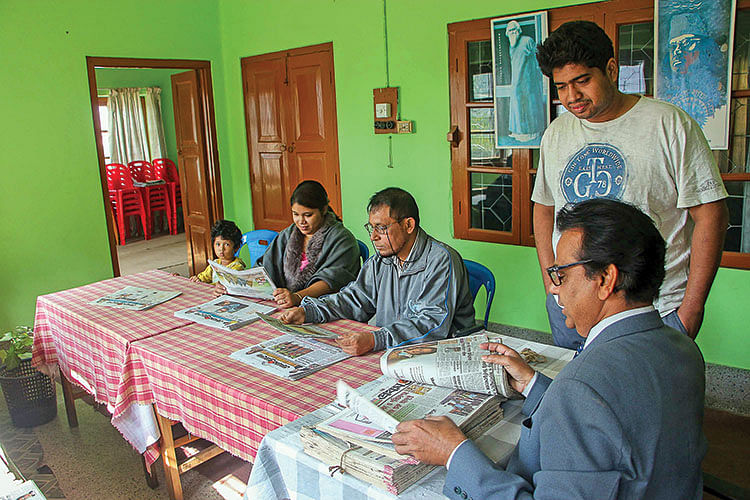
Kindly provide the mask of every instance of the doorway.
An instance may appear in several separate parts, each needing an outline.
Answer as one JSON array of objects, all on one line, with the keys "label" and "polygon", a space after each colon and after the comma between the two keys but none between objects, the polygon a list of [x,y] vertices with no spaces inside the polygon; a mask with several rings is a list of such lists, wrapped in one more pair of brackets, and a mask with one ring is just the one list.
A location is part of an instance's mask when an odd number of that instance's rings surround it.
[{"label": "doorway", "polygon": [[341,216],[341,201],[333,56],[333,47],[331,42],[317,45],[243,58],[241,61],[254,223],[256,229],[282,230],[292,222],[288,203],[292,192],[298,183],[305,180],[316,180],[325,187],[334,211]]},{"label": "doorway", "polygon": [[[212,256],[210,228],[215,221],[223,217],[211,78],[209,61],[114,58],[87,57],[89,84],[100,172],[114,276],[156,268],[191,275],[201,271]],[[185,232],[146,240],[120,241],[116,215],[116,203],[110,200],[106,165],[111,162],[112,153],[105,145],[108,123],[101,113],[102,97],[105,88],[113,86],[116,82],[143,81],[142,77],[134,77],[133,72],[138,70],[151,71],[151,81],[155,78],[167,79],[160,85],[166,97],[162,101],[165,147],[160,156],[171,159],[176,164],[181,194],[181,203],[173,203],[179,213],[174,222]],[[153,221],[149,220],[148,225],[154,236],[159,235],[160,212],[156,212]],[[170,227],[170,232],[174,233],[169,224],[161,223],[162,227]],[[141,87],[141,85],[121,85],[121,87]],[[140,223],[142,233],[146,233],[145,227]],[[150,142],[143,149],[150,150]],[[153,159],[144,157],[147,162]]]}]

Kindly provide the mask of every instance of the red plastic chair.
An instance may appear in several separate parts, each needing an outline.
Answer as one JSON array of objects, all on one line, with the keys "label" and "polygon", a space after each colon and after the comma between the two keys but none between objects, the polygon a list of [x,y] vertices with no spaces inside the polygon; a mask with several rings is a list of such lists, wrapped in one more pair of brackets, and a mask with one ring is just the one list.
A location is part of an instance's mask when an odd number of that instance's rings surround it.
[{"label": "red plastic chair", "polygon": [[180,182],[176,166],[173,161],[168,158],[159,158],[151,160],[157,178],[164,180],[169,190],[172,212],[171,216],[172,222],[171,228],[175,230],[170,234],[177,234],[177,215],[178,211],[177,206],[182,207]]},{"label": "red plastic chair", "polygon": [[125,165],[116,163],[106,165],[109,196],[114,213],[119,235],[119,243],[125,245],[127,236],[129,236],[129,216],[140,216],[145,239],[150,239],[151,233],[145,204],[139,190],[133,186],[129,169]]},{"label": "red plastic chair", "polygon": [[[160,210],[164,212],[164,216],[167,220],[170,234],[176,234],[176,228],[173,228],[172,213],[168,186],[164,183],[162,184],[138,186],[144,200],[148,221],[149,229],[151,229],[154,221],[154,213]],[[153,167],[150,162],[140,160],[128,162],[128,167],[133,178],[136,182],[143,183],[160,180],[156,175]]]}]

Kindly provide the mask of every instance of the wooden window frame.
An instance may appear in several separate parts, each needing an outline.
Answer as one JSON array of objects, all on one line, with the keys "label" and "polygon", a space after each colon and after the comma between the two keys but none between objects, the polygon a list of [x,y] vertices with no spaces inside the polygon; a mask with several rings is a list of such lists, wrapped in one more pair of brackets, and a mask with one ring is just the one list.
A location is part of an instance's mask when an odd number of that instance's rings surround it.
[{"label": "wooden window frame", "polygon": [[[453,183],[453,206],[454,238],[526,246],[535,246],[533,234],[531,193],[533,189],[532,177],[537,171],[532,162],[533,154],[531,149],[513,149],[513,168],[470,165],[469,110],[473,108],[494,107],[494,102],[469,102],[469,86],[467,68],[467,46],[468,42],[491,41],[490,20],[497,16],[487,18],[448,24],[451,131],[448,135],[448,140],[451,144],[451,163]],[[654,21],[654,0],[609,0],[601,2],[551,9],[547,10],[550,33],[566,22],[573,20],[589,20],[601,25],[614,44],[616,55],[619,47],[619,26]],[[475,228],[471,227],[471,208],[470,175],[475,172],[512,175],[512,231],[508,232]],[[723,251],[721,267],[750,269],[750,253]],[[750,173],[721,174],[723,181],[750,181]],[[750,97],[750,90],[732,90],[731,97]],[[737,0],[737,11],[750,8],[750,0]],[[560,101],[552,101],[550,105],[554,108]]]}]

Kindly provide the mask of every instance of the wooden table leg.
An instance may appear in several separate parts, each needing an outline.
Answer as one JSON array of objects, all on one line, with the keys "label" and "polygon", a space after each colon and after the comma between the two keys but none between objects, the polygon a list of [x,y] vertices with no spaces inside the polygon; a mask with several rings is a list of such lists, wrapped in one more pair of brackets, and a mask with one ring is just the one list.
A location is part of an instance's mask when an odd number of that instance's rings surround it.
[{"label": "wooden table leg", "polygon": [[75,405],[75,398],[72,385],[68,379],[65,376],[61,370],[60,372],[60,379],[63,392],[64,401],[69,427],[77,427],[78,425],[77,415]]},{"label": "wooden table leg", "polygon": [[159,487],[158,477],[154,468],[152,467],[150,471],[146,465],[146,461],[143,455],[141,455],[141,460],[146,481],[147,485],[152,489],[155,489]]},{"label": "wooden table leg", "polygon": [[183,500],[183,494],[179,474],[179,468],[176,457],[174,439],[172,431],[172,421],[162,416],[155,410],[156,415],[161,435],[160,444],[165,476],[167,487],[171,500]]}]

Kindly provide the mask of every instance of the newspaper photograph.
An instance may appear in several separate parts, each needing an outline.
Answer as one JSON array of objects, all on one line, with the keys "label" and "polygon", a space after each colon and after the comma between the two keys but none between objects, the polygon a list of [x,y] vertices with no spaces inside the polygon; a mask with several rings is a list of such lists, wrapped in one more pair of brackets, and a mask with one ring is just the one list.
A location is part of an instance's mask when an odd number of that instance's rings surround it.
[{"label": "newspaper photograph", "polygon": [[219,282],[226,288],[228,294],[267,299],[273,299],[273,291],[277,288],[263,267],[259,266],[244,270],[235,270],[224,266],[213,260],[208,260],[209,264],[218,278]]},{"label": "newspaper photograph", "polygon": [[275,375],[292,380],[298,380],[325,367],[350,357],[339,348],[316,340],[289,334],[286,334],[250,347],[241,349],[231,354],[231,358]]},{"label": "newspaper photograph", "polygon": [[258,317],[268,324],[282,333],[294,335],[307,338],[324,339],[331,339],[335,340],[339,335],[322,327],[310,324],[298,325],[285,324],[278,319],[265,314],[259,313]]},{"label": "newspaper photograph", "polygon": [[390,349],[380,358],[381,372],[391,377],[445,387],[449,387],[491,395],[501,395],[507,398],[516,397],[517,393],[509,386],[507,374],[502,366],[483,362],[481,357],[489,353],[479,348],[480,343],[488,342],[488,336],[484,334],[470,336],[411,345]]},{"label": "newspaper photograph", "polygon": [[132,286],[128,286],[118,291],[101,297],[88,304],[131,310],[145,310],[179,296],[182,293],[178,291],[163,291]]},{"label": "newspaper photograph", "polygon": [[231,331],[246,325],[258,319],[258,314],[274,312],[274,307],[227,295],[223,295],[205,303],[175,312],[174,316],[208,326]]},{"label": "newspaper photograph", "polygon": [[344,439],[351,437],[386,443],[390,443],[390,438],[397,424],[402,421],[423,418],[429,416],[448,416],[459,426],[476,413],[479,408],[493,398],[499,407],[500,399],[488,395],[400,380],[394,380],[384,376],[358,391],[349,387],[343,388],[346,394],[337,398],[340,405],[342,401],[354,404],[317,425],[318,429]]}]

